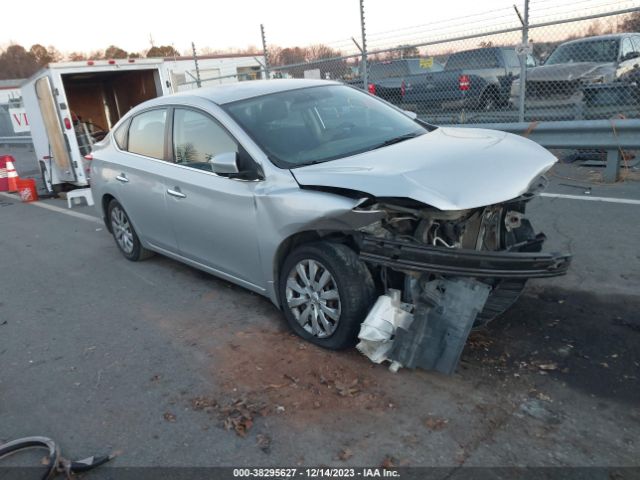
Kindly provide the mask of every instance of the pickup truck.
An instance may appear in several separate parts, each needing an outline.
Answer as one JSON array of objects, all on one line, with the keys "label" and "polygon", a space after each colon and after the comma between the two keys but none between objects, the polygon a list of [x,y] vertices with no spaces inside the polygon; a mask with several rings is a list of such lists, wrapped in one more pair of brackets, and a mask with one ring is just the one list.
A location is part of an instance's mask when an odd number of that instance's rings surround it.
[{"label": "pickup truck", "polygon": [[[624,33],[596,36],[560,43],[542,65],[527,70],[526,93],[526,107],[531,108],[554,108],[578,104],[585,100],[589,104],[592,96],[609,97],[600,100],[606,102],[615,102],[617,97],[615,91],[626,85],[628,89],[640,73],[640,33]],[[517,104],[520,84],[518,79],[513,82],[511,93],[511,102]]]},{"label": "pickup truck", "polygon": [[441,64],[436,62],[433,58],[409,58],[394,60],[377,62],[370,65],[368,79],[368,92],[375,95],[383,99],[396,104],[402,102],[406,87],[406,85],[428,73],[442,72],[444,68]]},{"label": "pickup truck", "polygon": [[[514,47],[487,47],[454,53],[449,56],[442,72],[430,73],[415,77],[405,84],[403,103],[414,105],[418,110],[427,112],[442,109],[465,108],[483,110],[493,110],[507,104],[511,89],[511,84],[520,72],[520,62]],[[527,64],[534,59],[529,58]]]}]

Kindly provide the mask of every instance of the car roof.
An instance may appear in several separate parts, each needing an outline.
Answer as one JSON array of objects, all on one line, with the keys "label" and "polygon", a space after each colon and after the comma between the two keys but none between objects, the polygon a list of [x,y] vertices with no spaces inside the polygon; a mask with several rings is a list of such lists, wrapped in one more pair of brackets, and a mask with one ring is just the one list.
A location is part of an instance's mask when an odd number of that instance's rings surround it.
[{"label": "car roof", "polygon": [[619,40],[624,38],[631,37],[639,35],[638,33],[634,32],[628,32],[624,33],[620,33],[601,35],[583,38],[573,40],[561,43],[562,45],[587,42],[591,41],[608,40],[606,39],[615,40]]},{"label": "car roof", "polygon": [[168,104],[177,98],[184,97],[200,97],[221,105],[273,93],[288,91],[311,87],[334,85],[342,85],[338,82],[325,80],[297,79],[274,79],[272,80],[254,80],[230,83],[200,88],[161,97],[158,98],[158,103],[165,103],[160,100],[166,99]]}]

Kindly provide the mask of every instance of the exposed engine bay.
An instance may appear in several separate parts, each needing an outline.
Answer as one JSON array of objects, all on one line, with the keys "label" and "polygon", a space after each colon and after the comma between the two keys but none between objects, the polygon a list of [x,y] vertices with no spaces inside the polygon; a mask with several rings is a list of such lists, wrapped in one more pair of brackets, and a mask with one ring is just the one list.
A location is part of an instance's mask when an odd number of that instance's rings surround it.
[{"label": "exposed engine bay", "polygon": [[528,278],[550,277],[565,274],[571,260],[569,255],[540,253],[545,238],[543,234],[536,234],[524,214],[526,204],[534,195],[530,193],[511,201],[484,207],[454,211],[443,211],[406,199],[391,199],[363,205],[359,208],[384,211],[386,216],[372,224],[360,229],[360,256],[370,267],[381,283],[384,292],[361,326],[359,349],[375,362],[391,361],[391,369],[396,370],[401,367],[434,369],[449,374],[453,373],[471,329],[483,325],[502,313],[517,300]]}]

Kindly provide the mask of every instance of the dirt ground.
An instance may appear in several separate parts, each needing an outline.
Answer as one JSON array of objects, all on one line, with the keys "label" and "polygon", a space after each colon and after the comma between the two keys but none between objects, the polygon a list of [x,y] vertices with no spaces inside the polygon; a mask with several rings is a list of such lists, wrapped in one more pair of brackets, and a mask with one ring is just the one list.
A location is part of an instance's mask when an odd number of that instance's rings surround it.
[{"label": "dirt ground", "polygon": [[[640,467],[640,309],[637,205],[543,197],[532,202],[529,216],[548,237],[547,250],[570,251],[575,258],[567,276],[531,282],[518,302],[503,316],[470,337],[455,375],[447,376],[423,370],[390,372],[386,365],[375,365],[357,351],[327,352],[291,336],[280,312],[265,298],[160,256],[136,264],[124,260],[92,210],[73,209],[88,217],[69,216],[3,197],[0,215],[0,263],[5,274],[0,291],[0,441],[45,434],[57,440],[65,455],[74,458],[114,451],[122,452],[105,470],[107,477],[120,480],[123,469],[152,467],[173,468],[227,466],[415,466],[448,468],[438,478],[463,478],[469,467],[580,467],[592,472],[595,467]],[[640,199],[640,187],[628,182],[614,186],[593,185],[592,196]],[[575,195],[580,190],[560,185],[565,179],[552,179],[557,193]],[[11,458],[7,465],[32,465],[41,457]],[[635,478],[626,474],[589,476],[581,469],[578,478]],[[562,176],[574,178],[576,171],[561,171]]]}]

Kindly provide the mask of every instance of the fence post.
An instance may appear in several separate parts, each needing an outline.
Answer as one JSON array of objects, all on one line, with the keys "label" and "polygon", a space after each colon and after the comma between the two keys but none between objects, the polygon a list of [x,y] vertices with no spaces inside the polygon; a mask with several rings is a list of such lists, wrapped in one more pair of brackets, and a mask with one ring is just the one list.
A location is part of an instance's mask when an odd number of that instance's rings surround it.
[{"label": "fence post", "polygon": [[201,88],[201,80],[199,68],[197,55],[196,51],[195,44],[196,43],[192,42],[192,46],[193,56],[195,64],[196,76],[196,83],[198,88]]},{"label": "fence post", "polygon": [[614,148],[607,150],[607,158],[606,165],[603,177],[606,183],[615,183],[619,179],[620,173],[620,167],[622,156],[619,148]]},{"label": "fence post", "polygon": [[264,66],[265,76],[267,80],[270,79],[270,75],[269,60],[266,40],[264,27],[263,24],[260,24],[262,44],[263,48],[264,63],[265,62]]},{"label": "fence post", "polygon": [[[524,122],[525,112],[526,81],[526,74],[527,70],[526,59],[526,48],[524,53],[521,58],[520,75],[519,106],[519,122]],[[524,0],[524,18],[522,32],[522,43],[523,47],[528,46],[529,15],[529,0]]]},{"label": "fence post", "polygon": [[364,4],[364,0],[359,0],[360,10],[361,29],[362,37],[362,58],[361,65],[362,73],[363,89],[367,92],[368,86],[368,78],[367,55],[366,33],[365,28]]}]

